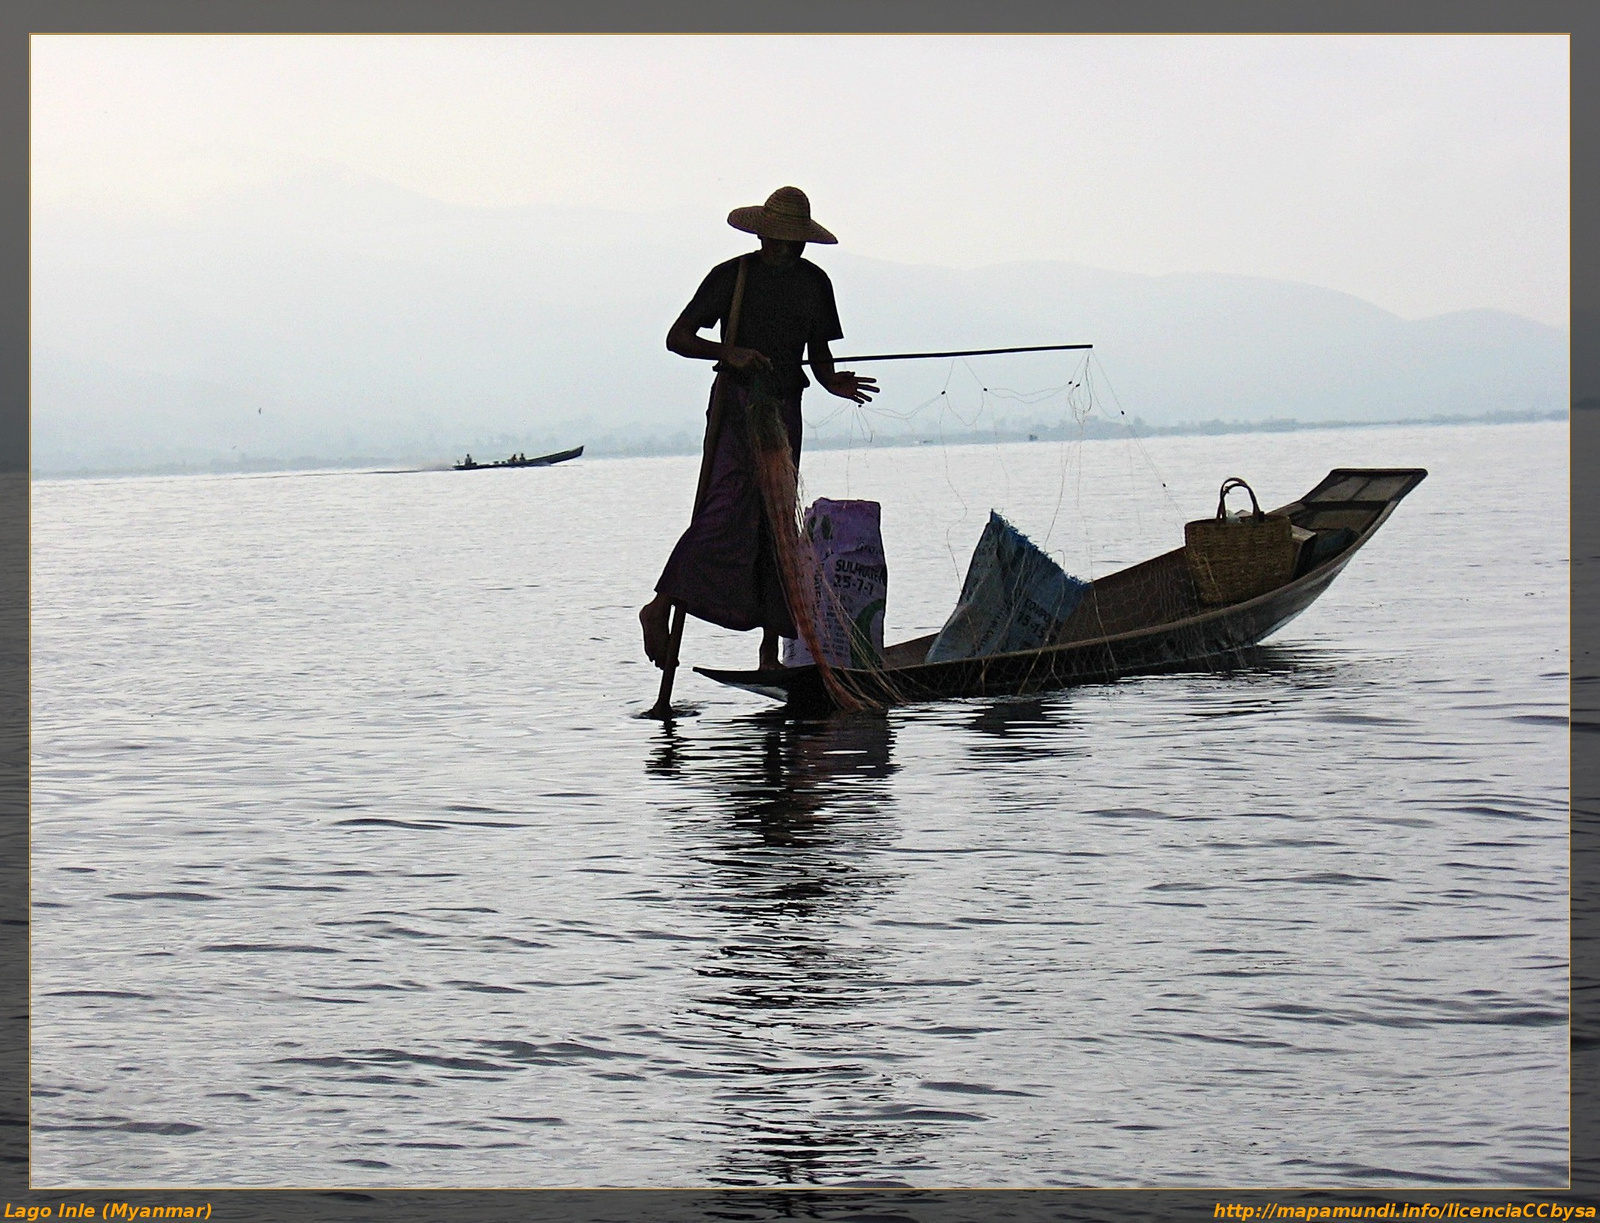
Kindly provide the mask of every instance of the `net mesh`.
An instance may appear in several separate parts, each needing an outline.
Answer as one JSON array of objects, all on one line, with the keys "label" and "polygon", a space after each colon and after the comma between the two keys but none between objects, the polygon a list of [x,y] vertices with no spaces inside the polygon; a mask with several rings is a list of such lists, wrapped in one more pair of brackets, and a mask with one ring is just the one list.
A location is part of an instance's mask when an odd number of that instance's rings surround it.
[{"label": "net mesh", "polygon": [[[1121,652],[1113,638],[1129,631],[1184,619],[1201,608],[1181,547],[1134,565],[1132,556],[1106,566],[1088,559],[1101,551],[1092,533],[1093,511],[1084,503],[1082,442],[1121,441],[1129,480],[1154,492],[1163,534],[1181,543],[1184,519],[1202,516],[1195,507],[1181,508],[1143,440],[1150,429],[1127,412],[1096,359],[1085,355],[1075,369],[1031,390],[992,385],[970,360],[951,361],[938,390],[905,407],[879,401],[869,405],[837,403],[808,421],[808,430],[827,435],[848,426],[849,450],[860,444],[933,442],[942,447],[990,438],[993,442],[1049,440],[1062,443],[1059,483],[1043,534],[1049,540],[1070,500],[1069,487],[1076,475],[1080,513],[1071,516],[1082,533],[1091,587],[1075,611],[1054,633],[1049,644],[1066,646],[1101,641],[1111,657]],[[896,703],[895,669],[924,661],[906,642],[887,646],[888,662],[869,679],[827,665],[815,639],[822,614],[817,597],[838,599],[827,582],[814,582],[814,557],[802,530],[802,492],[774,397],[758,388],[747,420],[762,495],[774,533],[781,577],[800,635],[810,649],[830,700],[845,710]],[[1153,506],[1146,495],[1142,512],[1135,504],[1120,511],[1148,514]],[[1095,508],[1104,509],[1103,496],[1094,494]],[[1039,659],[1041,681],[1049,660]],[[964,503],[961,492],[951,483],[951,492]]]}]

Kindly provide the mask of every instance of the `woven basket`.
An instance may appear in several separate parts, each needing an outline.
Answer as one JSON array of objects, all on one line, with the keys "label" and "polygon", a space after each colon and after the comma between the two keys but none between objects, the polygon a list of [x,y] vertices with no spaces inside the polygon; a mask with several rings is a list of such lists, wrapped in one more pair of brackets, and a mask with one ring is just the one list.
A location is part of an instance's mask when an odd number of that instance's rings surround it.
[{"label": "woven basket", "polygon": [[[1185,524],[1185,558],[1204,604],[1217,605],[1242,602],[1288,582],[1293,577],[1301,545],[1311,533],[1295,529],[1288,518],[1263,515],[1252,489],[1240,478],[1229,478],[1221,486],[1216,517]],[[1227,493],[1241,487],[1250,495],[1253,514],[1235,518],[1227,517],[1225,503]]]}]

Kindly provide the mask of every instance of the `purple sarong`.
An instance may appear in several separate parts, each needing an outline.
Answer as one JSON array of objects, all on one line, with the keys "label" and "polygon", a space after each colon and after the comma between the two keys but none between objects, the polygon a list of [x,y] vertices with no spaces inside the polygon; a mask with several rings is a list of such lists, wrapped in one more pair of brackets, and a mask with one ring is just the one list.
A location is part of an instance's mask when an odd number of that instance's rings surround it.
[{"label": "purple sarong", "polygon": [[[797,635],[778,570],[771,532],[755,478],[745,422],[748,388],[729,378],[724,413],[705,498],[673,550],[655,587],[691,615],[733,630],[769,628],[788,638]],[[800,393],[781,400],[781,413],[797,468],[801,443]]]}]

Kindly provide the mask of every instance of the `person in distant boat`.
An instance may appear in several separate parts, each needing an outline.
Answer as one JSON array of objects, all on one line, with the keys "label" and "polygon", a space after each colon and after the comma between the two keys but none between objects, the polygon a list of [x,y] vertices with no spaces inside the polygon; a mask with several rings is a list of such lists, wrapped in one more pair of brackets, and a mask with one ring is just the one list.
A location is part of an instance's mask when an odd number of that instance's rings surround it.
[{"label": "person in distant boat", "polygon": [[[834,244],[838,239],[811,218],[808,196],[788,185],[772,193],[763,205],[734,209],[728,224],[760,238],[760,251],[721,263],[711,270],[665,337],[667,349],[686,358],[715,361],[718,378],[728,380],[725,424],[719,431],[704,498],[668,559],[655,588],[656,596],[639,611],[646,655],[659,667],[670,664],[670,608],[675,603],[690,615],[738,631],[763,630],[758,663],[763,669],[779,667],[778,638],[797,634],[784,594],[747,440],[737,421],[758,376],[779,396],[792,456],[798,467],[801,445],[801,392],[809,384],[802,367],[802,352],[808,353],[815,381],[832,394],[864,405],[878,390],[875,380],[835,369],[829,343],[842,337],[831,281],[822,269],[801,256],[807,242]],[[726,337],[741,260],[745,266],[745,280],[732,346],[698,334],[719,322]]]}]

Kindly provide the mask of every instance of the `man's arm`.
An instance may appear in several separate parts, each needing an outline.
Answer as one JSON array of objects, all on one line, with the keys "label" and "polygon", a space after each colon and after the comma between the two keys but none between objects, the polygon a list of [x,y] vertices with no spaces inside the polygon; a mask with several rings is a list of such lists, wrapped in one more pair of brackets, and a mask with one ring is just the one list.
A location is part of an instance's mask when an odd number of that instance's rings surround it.
[{"label": "man's arm", "polygon": [[729,346],[699,335],[699,329],[686,312],[674,322],[666,337],[666,347],[676,354],[689,358],[720,362],[740,372],[756,369],[771,371],[771,360],[757,350],[736,346]]},{"label": "man's arm", "polygon": [[875,379],[859,377],[850,371],[838,371],[834,369],[833,358],[827,341],[813,339],[808,344],[811,367],[817,381],[824,389],[837,396],[850,399],[859,404],[866,404],[879,390]]}]

